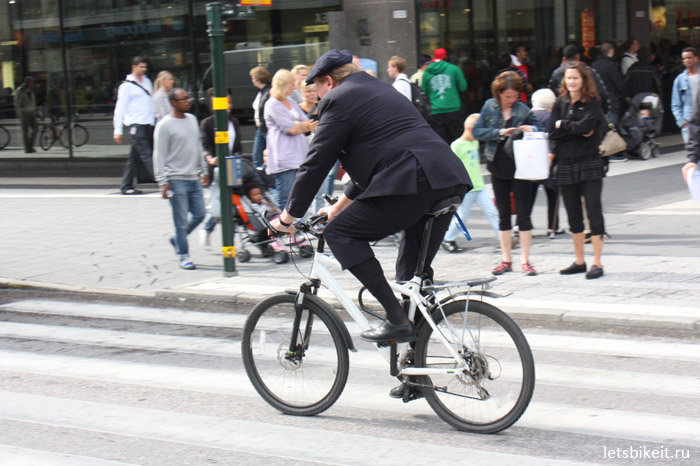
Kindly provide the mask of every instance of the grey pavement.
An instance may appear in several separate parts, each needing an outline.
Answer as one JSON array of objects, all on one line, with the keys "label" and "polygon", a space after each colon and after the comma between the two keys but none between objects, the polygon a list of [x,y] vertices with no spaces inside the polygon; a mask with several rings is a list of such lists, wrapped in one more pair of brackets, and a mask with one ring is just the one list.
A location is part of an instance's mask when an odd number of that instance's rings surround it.
[{"label": "grey pavement", "polygon": [[[35,287],[129,295],[253,303],[270,294],[298,287],[310,270],[311,260],[298,258],[280,266],[255,254],[249,263],[237,264],[236,276],[224,277],[219,235],[210,252],[198,245],[198,229],[190,237],[190,249],[197,271],[180,270],[168,239],[173,230],[169,204],[160,198],[154,187],[141,196],[121,196],[118,190],[119,178],[60,178],[0,177],[0,294],[2,287]],[[532,215],[535,227],[531,261],[540,275],[526,278],[518,268],[498,278],[491,290],[505,297],[487,300],[521,319],[693,330],[700,330],[700,241],[700,203],[688,200],[678,169],[685,160],[683,152],[672,152],[648,161],[633,160],[612,165],[605,183],[604,204],[607,228],[612,238],[606,241],[603,259],[606,275],[598,280],[585,280],[582,275],[562,276],[557,272],[573,260],[572,244],[568,233],[549,240],[544,233],[546,211],[544,196],[541,192]],[[459,240],[465,251],[454,255],[441,250],[434,263],[437,280],[450,281],[489,276],[491,268],[500,260],[496,237],[479,208],[473,209],[468,225],[474,241]],[[374,249],[389,275],[397,252],[391,240],[381,241]],[[339,279],[354,298],[360,285],[345,271]],[[671,136],[665,140],[667,148],[679,143]],[[658,183],[661,175],[670,183],[667,190]],[[562,225],[567,225],[564,209],[560,209]],[[325,289],[321,295],[336,303]],[[514,262],[519,263],[518,249],[514,250]]]}]

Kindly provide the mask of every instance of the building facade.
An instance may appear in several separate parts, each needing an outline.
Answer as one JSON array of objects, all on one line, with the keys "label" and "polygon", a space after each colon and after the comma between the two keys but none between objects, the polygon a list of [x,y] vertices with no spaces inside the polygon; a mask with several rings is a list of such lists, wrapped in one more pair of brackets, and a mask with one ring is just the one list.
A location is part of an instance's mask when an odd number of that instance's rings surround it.
[{"label": "building facade", "polygon": [[[283,61],[276,61],[275,67],[290,66],[292,61],[309,63],[330,47],[343,47],[364,58],[376,60],[379,79],[387,79],[386,62],[393,54],[406,57],[410,75],[415,69],[417,57],[442,46],[449,51],[450,60],[461,65],[470,82],[466,103],[478,107],[489,94],[489,74],[516,45],[528,48],[531,80],[536,86],[546,82],[552,68],[559,64],[558,50],[567,43],[576,42],[594,54],[596,45],[608,39],[619,43],[634,35],[644,43],[654,42],[661,52],[680,43],[700,45],[700,3],[696,0],[490,0],[375,1],[359,0],[273,0],[271,6],[237,7],[226,16],[225,47],[232,63],[245,54],[246,60],[236,67],[248,66],[251,60],[266,64],[276,47],[297,46]],[[150,58],[149,74],[153,79],[159,70],[169,70],[176,76],[179,85],[196,92],[208,86],[206,71],[210,61],[206,21],[206,0],[5,0],[0,3],[0,49],[2,104],[0,118],[12,118],[9,93],[29,74],[35,78],[38,104],[45,115],[68,115],[78,111],[82,117],[109,121],[114,103],[114,88],[130,70],[130,59],[135,55],[146,55]],[[228,83],[232,91],[249,83]],[[102,143],[95,137],[90,143]]]}]

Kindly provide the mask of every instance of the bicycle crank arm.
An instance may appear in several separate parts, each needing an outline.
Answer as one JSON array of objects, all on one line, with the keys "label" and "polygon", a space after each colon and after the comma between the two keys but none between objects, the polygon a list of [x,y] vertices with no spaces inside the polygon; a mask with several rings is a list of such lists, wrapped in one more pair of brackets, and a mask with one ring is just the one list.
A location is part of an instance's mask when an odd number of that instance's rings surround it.
[{"label": "bicycle crank arm", "polygon": [[480,397],[471,396],[453,392],[448,391],[447,387],[439,387],[437,386],[418,383],[417,382],[407,381],[409,385],[414,387],[427,388],[431,389],[435,391],[455,396],[482,401],[489,400],[490,396],[486,390],[480,387],[479,388]]}]

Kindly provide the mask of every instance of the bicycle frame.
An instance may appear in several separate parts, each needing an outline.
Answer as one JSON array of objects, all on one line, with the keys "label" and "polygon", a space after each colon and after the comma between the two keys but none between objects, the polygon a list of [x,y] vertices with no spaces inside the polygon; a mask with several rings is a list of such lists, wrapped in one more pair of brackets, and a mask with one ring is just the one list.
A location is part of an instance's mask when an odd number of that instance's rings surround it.
[{"label": "bicycle frame", "polygon": [[[448,350],[455,362],[455,367],[447,369],[434,368],[404,367],[399,372],[399,376],[406,375],[452,374],[466,368],[466,362],[453,347],[438,328],[428,311],[428,307],[423,302],[423,297],[420,293],[421,281],[420,277],[416,277],[403,284],[390,282],[391,289],[410,298],[409,319],[413,320],[417,308],[443,344]],[[368,330],[372,327],[368,320],[331,273],[332,269],[341,270],[340,264],[334,259],[316,250],[309,278],[319,280],[328,288],[363,331]],[[390,364],[392,355],[389,351],[389,347],[381,347],[377,344],[377,350]],[[400,352],[402,356],[407,351],[408,345],[404,343]]]}]

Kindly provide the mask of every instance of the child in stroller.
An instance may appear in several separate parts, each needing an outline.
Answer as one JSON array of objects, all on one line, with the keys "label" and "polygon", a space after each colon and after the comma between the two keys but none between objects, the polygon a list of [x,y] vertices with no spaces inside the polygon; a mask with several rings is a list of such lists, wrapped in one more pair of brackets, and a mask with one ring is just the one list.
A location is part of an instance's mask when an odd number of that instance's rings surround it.
[{"label": "child in stroller", "polygon": [[287,262],[289,258],[289,253],[293,247],[298,248],[300,257],[309,257],[314,254],[312,245],[302,238],[296,237],[271,238],[267,233],[268,222],[279,215],[281,211],[265,192],[260,184],[254,183],[244,184],[243,190],[244,194],[233,194],[232,200],[235,210],[235,233],[238,239],[236,258],[242,263],[251,260],[251,252],[247,249],[247,245],[259,247],[263,257],[272,257],[274,262],[279,264]]},{"label": "child in stroller", "polygon": [[653,137],[661,131],[663,116],[663,108],[660,97],[654,93],[646,92],[637,94],[632,99],[628,108],[620,122],[620,134],[627,144],[627,150],[628,154],[637,156],[644,160],[659,156],[659,143]]}]

